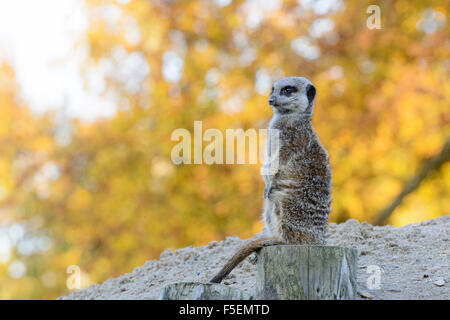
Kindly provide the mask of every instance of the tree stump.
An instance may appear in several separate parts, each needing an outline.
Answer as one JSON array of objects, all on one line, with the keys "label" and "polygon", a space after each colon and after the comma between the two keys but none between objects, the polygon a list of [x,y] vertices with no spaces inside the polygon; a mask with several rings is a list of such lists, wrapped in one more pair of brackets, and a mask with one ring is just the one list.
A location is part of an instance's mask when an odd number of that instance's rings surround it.
[{"label": "tree stump", "polygon": [[167,285],[162,289],[159,300],[248,300],[252,298],[250,295],[241,290],[221,284],[210,283],[190,282],[180,282]]},{"label": "tree stump", "polygon": [[357,292],[356,270],[357,266],[357,249],[329,246],[280,245],[261,248],[258,260],[257,283],[257,299],[298,300],[326,300],[333,299],[338,300],[355,299]]}]

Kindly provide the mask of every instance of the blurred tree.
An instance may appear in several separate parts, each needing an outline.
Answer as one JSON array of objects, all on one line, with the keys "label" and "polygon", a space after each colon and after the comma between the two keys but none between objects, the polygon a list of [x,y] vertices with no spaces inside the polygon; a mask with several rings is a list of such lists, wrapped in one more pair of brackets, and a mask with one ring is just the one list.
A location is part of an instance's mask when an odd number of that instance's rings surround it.
[{"label": "blurred tree", "polygon": [[[265,128],[272,114],[266,100],[273,81],[289,74],[307,77],[315,83],[319,92],[313,122],[330,155],[333,170],[333,222],[352,218],[370,222],[401,190],[404,181],[408,180],[422,165],[422,160],[439,152],[450,133],[449,26],[446,21],[448,6],[441,1],[401,0],[381,3],[381,29],[367,29],[369,1],[125,1],[88,0],[90,27],[87,36],[91,56],[85,65],[87,75],[94,70],[102,73],[105,83],[103,95],[116,98],[118,111],[114,117],[90,123],[74,122],[70,143],[55,145],[40,129],[53,127],[40,118],[25,135],[26,145],[42,140],[33,152],[44,155],[34,165],[45,166],[42,188],[19,188],[19,176],[10,177],[11,159],[1,174],[12,181],[5,188],[15,195],[10,206],[21,212],[21,222],[38,220],[53,246],[43,253],[29,256],[26,275],[19,280],[22,287],[15,287],[0,266],[0,297],[51,298],[69,291],[64,289],[68,265],[79,265],[87,281],[99,282],[143,264],[149,258],[155,258],[163,249],[200,245],[229,235],[250,236],[262,228],[259,217],[261,213],[263,182],[259,175],[259,165],[175,165],[171,162],[171,150],[177,143],[170,140],[172,132],[179,127],[193,131],[194,120],[203,120],[203,130],[217,128],[224,133],[227,128]],[[450,212],[450,163],[445,164],[408,197],[387,222],[398,225],[429,219]],[[24,130],[15,130],[14,134],[24,134]]]}]

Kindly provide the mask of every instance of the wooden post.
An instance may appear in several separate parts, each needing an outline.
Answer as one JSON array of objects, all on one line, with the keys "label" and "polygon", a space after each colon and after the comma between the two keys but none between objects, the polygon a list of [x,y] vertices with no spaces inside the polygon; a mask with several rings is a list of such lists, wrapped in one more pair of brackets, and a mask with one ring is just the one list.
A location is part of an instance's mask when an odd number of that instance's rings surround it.
[{"label": "wooden post", "polygon": [[244,292],[244,291],[221,284],[210,283],[188,282],[180,282],[167,285],[162,290],[160,294],[159,300],[248,300],[252,298],[251,296]]},{"label": "wooden post", "polygon": [[357,266],[357,249],[329,246],[280,245],[261,248],[258,260],[257,283],[257,299],[303,300],[355,299],[357,292],[356,270]]}]

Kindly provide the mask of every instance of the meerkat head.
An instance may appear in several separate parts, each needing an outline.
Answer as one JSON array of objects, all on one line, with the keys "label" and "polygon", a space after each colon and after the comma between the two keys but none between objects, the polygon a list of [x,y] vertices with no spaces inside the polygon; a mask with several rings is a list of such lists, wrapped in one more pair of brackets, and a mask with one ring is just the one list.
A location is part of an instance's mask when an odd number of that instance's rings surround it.
[{"label": "meerkat head", "polygon": [[279,80],[274,83],[271,94],[269,98],[269,104],[273,109],[275,114],[296,114],[308,116],[311,116],[314,104],[314,100],[316,95],[316,90],[313,84],[307,79],[303,77],[288,77]]}]

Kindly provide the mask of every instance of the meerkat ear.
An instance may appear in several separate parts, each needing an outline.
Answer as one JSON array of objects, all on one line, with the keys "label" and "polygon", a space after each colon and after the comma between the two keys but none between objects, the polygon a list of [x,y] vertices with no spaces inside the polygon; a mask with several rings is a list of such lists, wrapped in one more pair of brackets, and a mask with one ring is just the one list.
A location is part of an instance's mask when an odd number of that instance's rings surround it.
[{"label": "meerkat ear", "polygon": [[308,84],[306,89],[306,93],[308,100],[309,104],[311,104],[315,97],[316,93],[316,89],[312,84]]}]

